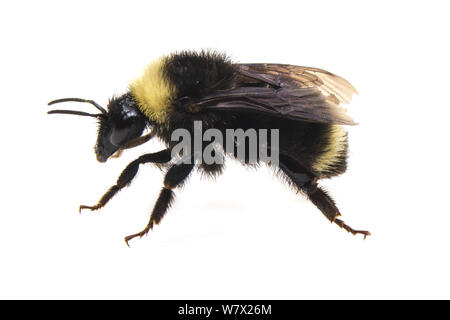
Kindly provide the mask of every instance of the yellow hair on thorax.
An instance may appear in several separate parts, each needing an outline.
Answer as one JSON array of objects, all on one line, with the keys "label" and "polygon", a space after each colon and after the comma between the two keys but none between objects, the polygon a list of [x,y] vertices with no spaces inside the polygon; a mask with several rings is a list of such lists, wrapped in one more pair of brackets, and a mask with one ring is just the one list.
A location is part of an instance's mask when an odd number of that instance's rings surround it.
[{"label": "yellow hair on thorax", "polygon": [[324,152],[319,155],[316,160],[312,166],[313,169],[318,172],[326,172],[331,169],[341,161],[340,156],[346,152],[347,144],[347,134],[344,128],[338,125],[331,125],[328,138],[329,143]]},{"label": "yellow hair on thorax", "polygon": [[147,66],[142,75],[131,83],[130,90],[136,100],[141,111],[149,118],[159,123],[163,123],[166,117],[168,109],[170,105],[170,101],[174,94],[174,90],[168,80],[164,75],[163,69],[166,59],[163,57],[154,61]]}]

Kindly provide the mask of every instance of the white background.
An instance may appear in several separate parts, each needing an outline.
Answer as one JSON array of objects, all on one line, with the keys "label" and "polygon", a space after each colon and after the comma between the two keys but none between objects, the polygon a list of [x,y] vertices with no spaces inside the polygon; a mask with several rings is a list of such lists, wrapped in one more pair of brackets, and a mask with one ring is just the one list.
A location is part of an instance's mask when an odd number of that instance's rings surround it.
[{"label": "white background", "polygon": [[[448,7],[444,1],[291,1],[120,2],[110,1],[13,1],[0,4],[0,30],[1,131],[0,298],[148,298],[152,299],[279,298],[450,298],[449,252],[450,230],[448,195],[449,40]],[[230,161],[226,173],[214,182],[193,176],[185,188],[177,191],[177,200],[160,225],[144,239],[132,241],[130,250],[122,238],[143,228],[162,184],[162,171],[145,164],[132,185],[118,195],[101,212],[78,214],[78,204],[94,204],[129,162],[143,153],[162,149],[156,140],[103,164],[96,162],[93,148],[96,137],[96,122],[89,118],[46,115],[48,100],[72,96],[94,99],[104,105],[110,95],[124,93],[128,84],[152,59],[175,50],[213,48],[226,51],[238,62],[275,62],[321,67],[351,80],[361,94],[351,104],[351,113],[361,125],[349,129],[351,154],[348,173],[322,183],[335,198],[346,222],[351,226],[370,230],[374,235],[364,241],[330,224],[312,204],[289,190],[267,170],[249,171]],[[79,104],[60,106],[93,112],[92,106]]]}]

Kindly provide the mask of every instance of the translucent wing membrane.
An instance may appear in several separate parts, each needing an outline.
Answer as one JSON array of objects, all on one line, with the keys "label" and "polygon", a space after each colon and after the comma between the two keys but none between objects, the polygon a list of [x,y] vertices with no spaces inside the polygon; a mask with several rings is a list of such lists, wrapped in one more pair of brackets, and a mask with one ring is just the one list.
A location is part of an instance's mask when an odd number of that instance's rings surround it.
[{"label": "translucent wing membrane", "polygon": [[238,76],[236,80],[236,87],[226,90],[216,91],[211,94],[200,99],[196,104],[201,107],[212,110],[223,110],[266,113],[266,114],[301,121],[348,125],[356,125],[351,117],[346,114],[346,110],[341,104],[350,102],[353,94],[357,93],[354,87],[346,80],[336,75],[320,69],[288,65],[274,64],[238,64]]}]

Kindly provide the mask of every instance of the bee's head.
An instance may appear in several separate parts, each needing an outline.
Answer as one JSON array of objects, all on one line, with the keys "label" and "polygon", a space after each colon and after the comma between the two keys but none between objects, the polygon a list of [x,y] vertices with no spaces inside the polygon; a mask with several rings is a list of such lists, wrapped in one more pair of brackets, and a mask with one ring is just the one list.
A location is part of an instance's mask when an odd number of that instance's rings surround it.
[{"label": "bee's head", "polygon": [[113,154],[131,141],[141,136],[146,126],[145,116],[139,110],[135,102],[129,94],[125,94],[120,97],[110,99],[105,117],[98,117],[99,123],[99,127],[97,141],[95,148],[96,155],[99,162],[104,162]]},{"label": "bee's head", "polygon": [[106,110],[93,101],[75,98],[69,98],[56,100],[49,103],[49,105],[56,103],[72,101],[79,102],[85,102],[93,104],[102,113],[94,114],[69,110],[54,110],[47,112],[50,114],[60,113],[61,114],[71,114],[85,116],[89,116],[97,118],[99,123],[99,127],[97,141],[95,147],[96,158],[100,162],[104,162],[118,150],[134,146],[133,144],[138,145],[135,141],[142,135],[147,123],[146,118],[140,111],[136,103],[130,94],[125,94],[119,97],[110,99]]}]

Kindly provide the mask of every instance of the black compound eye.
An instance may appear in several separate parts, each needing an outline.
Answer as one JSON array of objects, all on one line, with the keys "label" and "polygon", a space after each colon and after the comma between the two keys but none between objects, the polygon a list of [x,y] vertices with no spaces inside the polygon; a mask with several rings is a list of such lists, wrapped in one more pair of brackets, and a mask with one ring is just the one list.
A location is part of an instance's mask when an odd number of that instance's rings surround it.
[{"label": "black compound eye", "polygon": [[129,126],[123,128],[117,129],[117,128],[112,130],[111,137],[111,142],[113,145],[120,146],[129,139],[129,137],[133,135],[134,130],[133,126]]},{"label": "black compound eye", "polygon": [[110,140],[112,144],[117,146],[121,146],[130,140],[140,136],[145,127],[145,122],[136,115],[130,113],[126,116],[128,117],[122,121],[115,127],[111,131],[111,135]]}]

